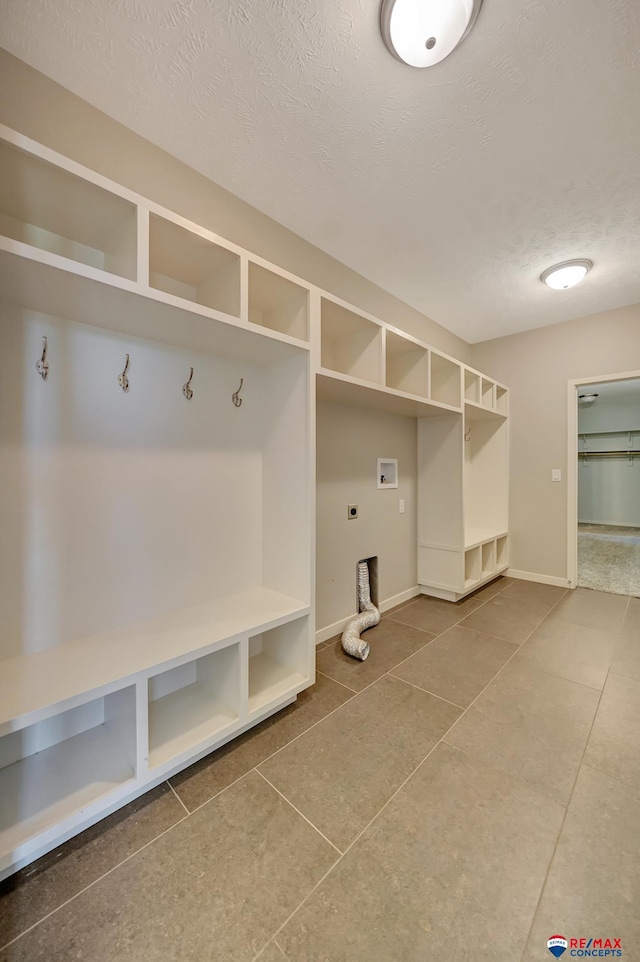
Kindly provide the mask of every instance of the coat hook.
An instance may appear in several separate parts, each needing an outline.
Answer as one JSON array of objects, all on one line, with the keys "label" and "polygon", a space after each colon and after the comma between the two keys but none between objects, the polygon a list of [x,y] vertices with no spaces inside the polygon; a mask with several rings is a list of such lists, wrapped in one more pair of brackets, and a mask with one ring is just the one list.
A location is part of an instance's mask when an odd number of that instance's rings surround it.
[{"label": "coat hook", "polygon": [[193,396],[193,391],[190,385],[192,380],[194,371],[193,367],[190,367],[190,373],[188,381],[184,384],[182,390],[184,395],[187,400],[191,400]]},{"label": "coat hook", "polygon": [[129,388],[129,380],[127,374],[129,366],[130,359],[130,355],[126,353],[126,359],[124,368],[122,372],[118,377],[118,382],[124,392],[128,392]]},{"label": "coat hook", "polygon": [[42,337],[43,346],[41,358],[36,363],[36,369],[43,380],[47,379],[49,371],[49,364],[47,360],[47,349],[48,347],[47,336]]},{"label": "coat hook", "polygon": [[240,407],[243,403],[243,399],[239,397],[240,392],[243,386],[243,378],[241,378],[240,384],[236,392],[232,393],[232,402],[236,407]]},{"label": "coat hook", "polygon": [[469,427],[464,435],[464,438],[465,442],[470,442],[470,440],[471,428]]}]

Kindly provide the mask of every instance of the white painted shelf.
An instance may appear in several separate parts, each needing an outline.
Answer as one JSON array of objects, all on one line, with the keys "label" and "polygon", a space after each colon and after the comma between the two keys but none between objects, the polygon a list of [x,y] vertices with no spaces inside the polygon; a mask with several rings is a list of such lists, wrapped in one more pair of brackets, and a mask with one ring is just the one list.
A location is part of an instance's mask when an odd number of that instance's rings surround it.
[{"label": "white painted shelf", "polygon": [[299,686],[304,684],[304,675],[276,661],[265,652],[261,652],[251,657],[249,661],[249,715],[257,714]]},{"label": "white painted shelf", "polygon": [[172,667],[220,644],[259,630],[263,630],[308,613],[309,605],[266,588],[255,588],[188,609],[182,610],[132,626],[68,642],[39,652],[14,657],[0,661],[0,735],[10,723],[13,730],[58,711],[60,705],[94,691],[122,685],[129,677],[150,671],[157,665]]},{"label": "white painted shelf", "polygon": [[317,396],[322,399],[342,402],[399,415],[418,418],[440,416],[447,411],[460,414],[460,410],[445,404],[431,401],[379,385],[373,385],[361,380],[321,368],[317,373]]},{"label": "white painted shelf", "polygon": [[214,697],[197,682],[149,703],[149,769],[155,769],[201,747],[232,729],[238,723],[238,715]]},{"label": "white painted shelf", "polygon": [[18,858],[22,847],[31,839],[51,833],[52,826],[57,826],[60,833],[102,802],[107,803],[117,792],[121,792],[134,783],[135,772],[118,743],[102,724],[0,769],[0,870]]},{"label": "white painted shelf", "polygon": [[465,549],[471,548],[484,543],[495,540],[499,537],[507,535],[506,529],[474,528],[469,528],[465,530]]}]

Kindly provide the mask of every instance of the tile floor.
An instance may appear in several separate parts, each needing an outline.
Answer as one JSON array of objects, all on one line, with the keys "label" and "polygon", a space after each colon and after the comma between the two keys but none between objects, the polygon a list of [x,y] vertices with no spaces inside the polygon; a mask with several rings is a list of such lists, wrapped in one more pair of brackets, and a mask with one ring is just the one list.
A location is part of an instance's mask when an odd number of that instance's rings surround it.
[{"label": "tile floor", "polygon": [[640,599],[561,589],[502,578],[458,605],[421,597],[391,612],[368,634],[372,653],[364,665],[345,658],[335,640],[318,647],[318,683],[290,707],[0,885],[0,961],[5,962],[116,962],[429,962],[534,962],[551,958],[545,945],[549,936],[622,939],[623,958],[640,961]]}]

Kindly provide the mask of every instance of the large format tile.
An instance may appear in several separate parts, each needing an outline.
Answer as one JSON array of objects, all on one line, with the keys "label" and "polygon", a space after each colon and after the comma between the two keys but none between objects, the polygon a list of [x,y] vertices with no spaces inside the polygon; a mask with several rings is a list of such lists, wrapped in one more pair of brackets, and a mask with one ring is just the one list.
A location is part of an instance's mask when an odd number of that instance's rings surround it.
[{"label": "large format tile", "polygon": [[435,635],[399,623],[391,619],[383,619],[378,626],[367,631],[364,636],[370,645],[370,654],[364,662],[344,654],[340,640],[317,653],[317,670],[352,689],[359,692],[432,640]]},{"label": "large format tile", "polygon": [[565,809],[537,794],[519,780],[483,766],[475,760],[443,744],[438,747],[276,937],[291,962],[424,962],[501,962],[505,959],[518,959],[525,942]]},{"label": "large format tile", "polygon": [[633,597],[629,599],[623,623],[623,627],[626,628],[634,627],[640,630],[640,598]]},{"label": "large format tile", "polygon": [[611,662],[611,671],[624,676],[640,679],[640,622],[636,625],[625,619],[622,630],[618,636]]},{"label": "large format tile", "polygon": [[513,644],[458,625],[443,633],[422,650],[393,670],[394,675],[465,708],[469,705],[501,668],[518,649]]},{"label": "large format tile", "polygon": [[466,617],[462,623],[463,627],[470,628],[516,644],[521,644],[541,622],[549,610],[547,605],[529,601],[522,601],[518,599],[510,600],[505,591]]},{"label": "large format tile", "polygon": [[585,763],[625,782],[640,792],[640,753],[638,747],[640,743],[640,680],[610,673],[604,689],[585,755]]},{"label": "large format tile", "polygon": [[483,763],[500,769],[522,778],[547,797],[566,803],[570,795],[600,696],[596,691],[544,672],[523,660],[517,662],[515,658],[508,664],[446,736],[446,741],[469,753]]},{"label": "large format tile", "polygon": [[587,627],[560,619],[547,619],[522,646],[517,657],[521,657],[556,675],[601,690],[605,683],[614,648],[618,637],[617,633]]},{"label": "large format tile", "polygon": [[402,623],[436,634],[440,634],[459,622],[469,614],[504,590],[511,583],[511,579],[499,578],[458,602],[454,603],[423,595],[386,616]]},{"label": "large format tile", "polygon": [[185,816],[184,809],[168,785],[164,783],[13,875],[0,884],[0,946],[4,945],[75,895],[153,839],[157,837]]},{"label": "large format tile", "polygon": [[535,582],[522,580],[515,581],[505,589],[504,596],[510,600],[532,602],[546,606],[550,608],[554,607],[567,592],[567,588]]},{"label": "large format tile", "polygon": [[636,959],[640,942],[640,913],[637,908],[640,894],[640,798],[621,783],[584,765],[580,772],[523,959],[527,962],[538,962],[545,957],[547,938],[558,931],[568,938],[622,938],[623,958]]},{"label": "large format tile", "polygon": [[286,962],[286,957],[280,949],[274,942],[270,942],[260,954],[257,958],[255,962]]},{"label": "large format tile", "polygon": [[70,959],[96,962],[250,962],[334,862],[336,851],[261,778],[255,771],[38,925],[0,953],[1,962],[60,962]]},{"label": "large format tile", "polygon": [[393,677],[385,677],[265,763],[259,769],[321,832],[342,850],[347,847],[451,726],[460,713],[457,708]]},{"label": "large format tile", "polygon": [[615,595],[584,588],[578,588],[568,592],[553,610],[550,617],[562,619],[587,627],[609,631],[618,631],[622,625],[623,618],[627,609],[628,597]]},{"label": "large format tile", "polygon": [[172,778],[170,782],[190,812],[213,797],[353,696],[352,692],[330,679],[318,675],[315,685],[299,694],[295,702]]}]

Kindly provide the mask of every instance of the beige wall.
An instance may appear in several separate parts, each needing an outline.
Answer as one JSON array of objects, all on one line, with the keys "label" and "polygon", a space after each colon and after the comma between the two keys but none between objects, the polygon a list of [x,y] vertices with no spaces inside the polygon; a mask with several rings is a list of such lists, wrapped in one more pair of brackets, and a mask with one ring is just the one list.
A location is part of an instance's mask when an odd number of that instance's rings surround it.
[{"label": "beige wall", "polygon": [[[385,414],[336,402],[322,401],[318,403],[317,430],[317,506],[318,528],[317,561],[317,627],[323,628],[353,615],[356,610],[356,567],[358,560],[378,555],[379,602],[386,601],[415,586],[417,577],[417,526],[416,503],[417,451],[417,424],[416,419]],[[376,483],[377,458],[398,458],[399,489],[379,490]],[[348,504],[358,504],[359,514],[357,520],[348,520],[347,509]],[[399,514],[399,499],[405,499],[405,514]]]},{"label": "beige wall", "polygon": [[[516,570],[565,579],[567,574],[567,380],[611,375],[640,369],[640,304],[556,325],[473,345],[473,364],[510,386],[510,564]],[[562,468],[562,483],[551,482],[551,468]]]}]

